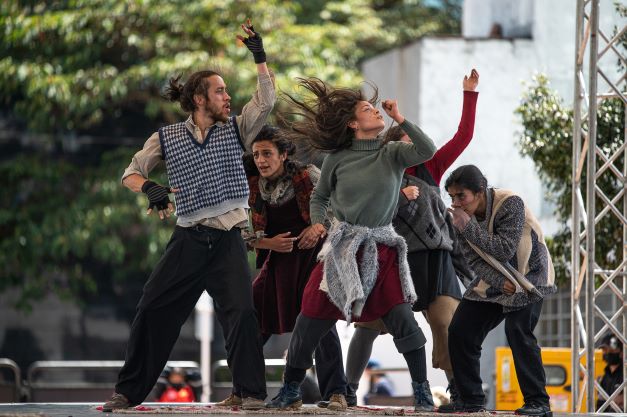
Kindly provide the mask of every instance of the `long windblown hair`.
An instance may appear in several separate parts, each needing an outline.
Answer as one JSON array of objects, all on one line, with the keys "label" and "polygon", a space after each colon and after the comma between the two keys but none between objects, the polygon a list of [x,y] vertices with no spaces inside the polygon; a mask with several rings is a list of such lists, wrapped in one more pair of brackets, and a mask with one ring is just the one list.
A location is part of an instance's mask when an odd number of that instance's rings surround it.
[{"label": "long windblown hair", "polygon": [[284,99],[292,110],[279,113],[280,120],[288,129],[282,129],[280,134],[284,135],[297,142],[303,142],[311,147],[321,151],[332,152],[350,147],[355,135],[353,129],[348,126],[349,122],[355,120],[355,113],[358,102],[367,101],[374,105],[378,102],[378,91],[375,85],[370,84],[374,91],[369,99],[362,91],[346,88],[335,88],[316,78],[298,78],[299,85],[314,96],[301,99],[287,93],[283,93]]}]

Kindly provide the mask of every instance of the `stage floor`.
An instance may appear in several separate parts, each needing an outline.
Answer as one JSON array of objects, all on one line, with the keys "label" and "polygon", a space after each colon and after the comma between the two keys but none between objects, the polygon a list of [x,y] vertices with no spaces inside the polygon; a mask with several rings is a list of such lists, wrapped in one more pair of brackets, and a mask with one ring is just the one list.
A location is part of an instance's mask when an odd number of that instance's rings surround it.
[{"label": "stage floor", "polygon": [[[174,414],[178,417],[195,417],[201,414],[210,414],[216,417],[250,414],[267,415],[348,415],[357,417],[362,416],[385,415],[446,416],[445,414],[429,413],[414,413],[411,408],[386,407],[360,407],[352,408],[344,412],[332,412],[309,404],[297,411],[279,411],[271,412],[266,410],[250,412],[233,409],[220,409],[209,404],[178,404],[169,406],[162,403],[146,403],[136,409],[104,414],[113,416],[134,415],[141,415],[147,417],[161,417],[168,414]],[[103,413],[98,408],[102,403],[13,403],[11,404],[0,404],[0,417],[102,417]],[[511,412],[498,411],[467,414],[476,417],[509,417],[515,415]],[[554,413],[554,417],[579,417],[592,416],[595,414],[584,414]],[[456,413],[455,417],[462,417],[466,414]],[[617,416],[622,414],[607,414],[603,416]]]}]

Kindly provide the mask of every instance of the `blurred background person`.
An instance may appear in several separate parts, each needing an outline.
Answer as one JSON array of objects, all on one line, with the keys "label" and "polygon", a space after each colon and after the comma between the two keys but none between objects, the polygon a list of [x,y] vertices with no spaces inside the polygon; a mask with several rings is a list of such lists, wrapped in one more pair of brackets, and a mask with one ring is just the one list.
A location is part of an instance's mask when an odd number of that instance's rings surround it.
[{"label": "blurred background person", "polygon": [[[614,335],[610,333],[602,337],[599,347],[603,353],[603,360],[606,364],[603,375],[598,380],[598,381],[603,390],[610,396],[619,388],[623,381],[623,369],[624,365],[623,348],[622,342]],[[624,404],[624,393],[622,390],[613,401],[622,409]],[[605,399],[597,398],[596,408],[599,409],[605,403]],[[607,407],[603,412],[615,412],[611,407]]]},{"label": "blurred background person", "polygon": [[202,391],[202,385],[201,376],[198,370],[186,370],[180,367],[173,367],[175,368],[166,367],[158,379],[152,394],[156,401],[161,402],[195,402],[199,401]]},{"label": "blurred background person", "polygon": [[395,394],[394,386],[381,367],[378,361],[370,359],[367,364],[365,372],[368,377],[369,377],[370,385],[369,391],[364,398],[364,404],[373,404],[370,399],[374,396],[394,396]]}]

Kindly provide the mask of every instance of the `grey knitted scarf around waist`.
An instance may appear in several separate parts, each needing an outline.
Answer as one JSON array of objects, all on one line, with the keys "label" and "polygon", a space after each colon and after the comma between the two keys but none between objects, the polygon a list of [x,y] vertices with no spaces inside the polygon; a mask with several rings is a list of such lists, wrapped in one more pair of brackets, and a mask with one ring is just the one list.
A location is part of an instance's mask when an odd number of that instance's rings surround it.
[{"label": "grey knitted scarf around waist", "polygon": [[[375,228],[369,228],[335,220],[331,227],[326,241],[317,258],[324,262],[324,274],[320,289],[327,292],[329,298],[333,303],[344,315],[347,322],[351,322],[351,317],[359,317],[368,298],[377,280],[379,266],[377,244],[379,243],[396,249],[398,254],[399,274],[404,302],[414,303],[417,299],[410,273],[407,257],[407,247],[404,239],[396,233],[391,224]],[[358,265],[357,258],[358,249],[362,250],[361,258]]]}]

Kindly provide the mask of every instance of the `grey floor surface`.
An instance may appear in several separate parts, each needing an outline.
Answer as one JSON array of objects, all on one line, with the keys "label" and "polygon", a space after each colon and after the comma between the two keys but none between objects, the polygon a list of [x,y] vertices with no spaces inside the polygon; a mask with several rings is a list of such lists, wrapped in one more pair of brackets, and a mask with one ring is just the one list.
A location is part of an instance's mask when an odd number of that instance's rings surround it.
[{"label": "grey floor surface", "polygon": [[[0,417],[90,417],[117,416],[131,416],[162,417],[168,415],[175,415],[179,417],[196,417],[203,414],[193,413],[189,414],[178,412],[174,413],[154,412],[148,411],[129,413],[104,413],[96,408],[100,403],[15,403],[11,404],[0,404]],[[248,413],[242,411],[234,412],[218,413],[214,411],[209,414],[214,417],[252,414],[268,416],[275,414],[254,412]],[[325,413],[329,415],[338,415],[347,414],[353,416],[367,416],[381,413],[370,413],[365,410],[353,409],[348,413]],[[317,407],[308,405],[299,413],[292,413],[300,415],[322,415]],[[584,417],[593,416],[596,414],[582,414],[554,413],[554,417]],[[387,415],[403,415],[402,410],[388,408]],[[512,415],[509,413],[499,412],[497,413],[480,413],[482,417],[486,415],[503,416]],[[446,414],[429,413],[421,413],[420,416],[436,415],[442,417]],[[163,404],[149,404],[143,404],[147,407],[163,406]],[[601,414],[605,416],[626,416],[622,414]],[[287,412],[281,412],[276,415],[291,415]],[[182,411],[181,404],[177,404],[177,410]],[[454,414],[458,417],[464,417],[466,414]],[[477,413],[471,416],[478,416]]]}]

